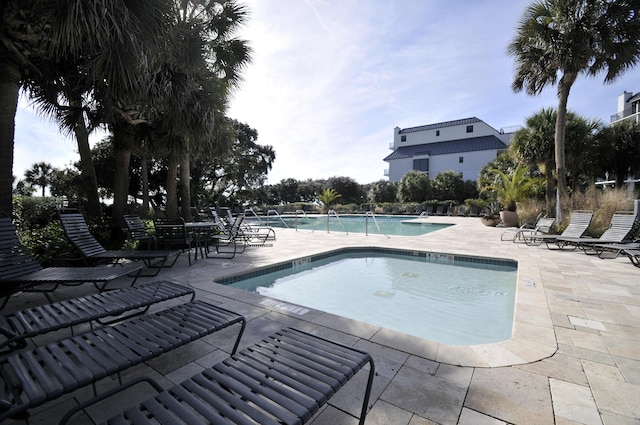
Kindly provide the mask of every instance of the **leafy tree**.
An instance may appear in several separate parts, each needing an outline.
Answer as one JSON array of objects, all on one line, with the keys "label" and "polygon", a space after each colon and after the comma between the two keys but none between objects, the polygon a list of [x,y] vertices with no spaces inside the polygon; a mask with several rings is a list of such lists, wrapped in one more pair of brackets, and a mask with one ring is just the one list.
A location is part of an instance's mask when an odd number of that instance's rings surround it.
[{"label": "leafy tree", "polygon": [[446,200],[457,200],[461,202],[468,197],[463,196],[463,192],[464,182],[460,174],[453,171],[447,171],[437,174],[431,181],[431,185],[433,196],[435,199],[443,201]]},{"label": "leafy tree", "polygon": [[398,188],[398,197],[401,202],[423,202],[431,197],[431,184],[427,174],[417,170],[412,170],[405,174],[399,183]]},{"label": "leafy tree", "polygon": [[531,95],[539,95],[546,86],[558,84],[558,108],[554,139],[557,186],[557,219],[560,220],[560,207],[564,202],[567,192],[565,162],[565,136],[567,113],[567,103],[571,87],[581,73],[592,76],[606,70],[605,81],[609,83],[640,60],[640,2],[625,0],[541,0],[534,2],[527,7],[517,29],[517,33],[507,50],[516,60],[516,71],[512,87],[516,91],[524,90]]},{"label": "leafy tree", "polygon": [[14,194],[18,196],[22,196],[31,197],[33,194],[37,189],[24,180],[23,181],[22,179],[17,182],[15,190],[14,189]]},{"label": "leafy tree", "polygon": [[46,187],[50,185],[52,176],[54,171],[52,165],[44,162],[40,162],[33,165],[31,169],[25,172],[25,181],[33,186],[38,186],[41,188],[43,198],[45,195],[45,191]]},{"label": "leafy tree", "polygon": [[341,194],[343,203],[361,203],[363,199],[363,193],[361,185],[353,179],[349,177],[331,177],[326,181],[327,186],[333,189],[337,192]]},{"label": "leafy tree", "polygon": [[398,186],[395,182],[391,182],[387,180],[380,180],[372,184],[370,189],[368,192],[368,198],[370,202],[375,203],[388,203],[395,202],[397,198]]},{"label": "leafy tree", "polygon": [[277,186],[278,200],[280,202],[288,203],[297,202],[302,200],[300,195],[298,191],[299,187],[299,181],[293,178],[289,178],[287,179],[282,179]]},{"label": "leafy tree", "polygon": [[614,176],[617,188],[622,187],[624,181],[629,175],[633,175],[640,172],[640,163],[637,158],[640,158],[640,125],[630,120],[625,120],[606,127],[602,128],[595,137],[601,147],[600,154],[598,165],[603,176],[607,171]]}]

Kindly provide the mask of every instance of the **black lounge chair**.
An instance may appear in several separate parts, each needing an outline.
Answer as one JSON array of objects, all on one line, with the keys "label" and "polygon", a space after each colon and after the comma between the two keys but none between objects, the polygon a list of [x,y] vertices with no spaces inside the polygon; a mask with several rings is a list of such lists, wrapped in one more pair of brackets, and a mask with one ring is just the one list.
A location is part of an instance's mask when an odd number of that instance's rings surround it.
[{"label": "black lounge chair", "polygon": [[184,221],[181,217],[175,219],[159,218],[154,219],[154,224],[156,235],[156,239],[158,246],[165,248],[176,249],[187,252],[189,265],[192,265],[191,254],[191,249],[195,247],[195,257],[197,260],[197,249],[198,235],[194,232],[188,230]]},{"label": "black lounge chair", "polygon": [[[243,350],[218,364],[114,417],[106,422],[110,425],[173,424],[306,424],[320,408],[363,367],[369,364],[368,379],[363,399],[359,423],[364,425],[375,371],[373,359],[368,353],[288,327],[268,337],[258,343]],[[153,382],[145,378],[131,384],[142,381]]]},{"label": "black lounge chair", "polygon": [[599,238],[565,237],[566,236],[558,237],[559,244],[563,244],[563,247],[572,246],[574,249],[579,248],[588,254],[600,254],[603,250],[594,246],[609,243],[621,243],[629,236],[636,222],[636,213],[633,211],[618,211],[613,214],[609,227],[605,231]]},{"label": "black lounge chair", "polygon": [[0,348],[9,351],[26,347],[26,338],[65,328],[72,328],[77,324],[96,322],[102,325],[124,320],[147,312],[151,305],[165,301],[189,295],[192,302],[195,297],[195,291],[191,288],[165,281],[124,288],[116,289],[86,296],[28,308],[13,312],[0,317],[0,334],[7,338],[0,342]]},{"label": "black lounge chair", "polygon": [[91,283],[100,291],[104,290],[108,283],[118,278],[128,275],[133,275],[132,286],[139,276],[142,267],[134,264],[117,267],[102,266],[94,267],[53,267],[45,268],[33,258],[20,242],[15,228],[10,218],[5,213],[0,213],[0,297],[5,297],[0,309],[4,308],[10,297],[17,292],[43,292],[51,302],[48,296],[48,292],[53,292],[61,285],[70,286]]},{"label": "black lounge chair", "polygon": [[[80,253],[85,263],[90,264],[107,263],[117,264],[121,260],[126,259],[136,261],[142,261],[149,269],[156,269],[154,273],[144,276],[156,276],[162,268],[174,266],[181,251],[167,250],[106,250],[93,236],[90,232],[87,224],[82,214],[77,209],[64,209],[57,211],[66,236],[72,244]],[[172,262],[168,263],[172,258]]]},{"label": "black lounge chair", "polygon": [[589,210],[578,210],[573,213],[569,224],[561,235],[541,234],[536,234],[524,235],[525,243],[530,246],[537,246],[544,242],[549,249],[552,249],[550,244],[555,244],[560,250],[567,244],[558,238],[567,237],[581,237],[587,230],[591,222],[593,215],[593,211]]},{"label": "black lounge chair", "polygon": [[123,216],[123,218],[129,234],[129,238],[134,241],[146,242],[147,246],[147,249],[156,249],[157,245],[155,235],[151,234],[147,229],[144,223],[139,215],[128,214]]},{"label": "black lounge chair", "polygon": [[107,326],[30,350],[13,353],[0,361],[0,420],[28,415],[28,410],[117,373],[119,378],[122,371],[219,330],[235,324],[242,324],[233,349],[234,353],[245,328],[245,320],[243,316],[201,301],[193,301],[158,312],[141,316],[113,326]]}]

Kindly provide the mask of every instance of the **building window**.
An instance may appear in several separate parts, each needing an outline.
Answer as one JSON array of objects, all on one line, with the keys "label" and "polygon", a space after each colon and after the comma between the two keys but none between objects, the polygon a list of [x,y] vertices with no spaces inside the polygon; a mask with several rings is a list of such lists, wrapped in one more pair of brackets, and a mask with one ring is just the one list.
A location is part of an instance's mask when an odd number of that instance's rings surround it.
[{"label": "building window", "polygon": [[414,159],[413,162],[413,170],[423,171],[424,172],[428,172],[429,170],[429,160],[428,158],[425,158],[421,159]]},{"label": "building window", "polygon": [[439,136],[440,134],[440,130],[436,130],[436,136]]},{"label": "building window", "polygon": [[461,155],[459,158],[459,163],[463,163],[464,159]]},{"label": "building window", "polygon": [[401,142],[406,142],[407,138],[406,135],[402,135],[401,138]]},{"label": "building window", "polygon": [[472,133],[473,131],[473,125],[468,125],[466,128],[466,132],[468,133]]}]

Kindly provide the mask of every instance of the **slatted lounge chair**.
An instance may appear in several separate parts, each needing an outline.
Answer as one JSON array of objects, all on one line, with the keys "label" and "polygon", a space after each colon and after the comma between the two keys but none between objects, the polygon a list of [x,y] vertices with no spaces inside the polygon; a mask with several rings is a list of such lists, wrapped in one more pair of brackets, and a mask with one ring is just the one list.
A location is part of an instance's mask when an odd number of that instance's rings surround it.
[{"label": "slatted lounge chair", "polygon": [[161,302],[189,295],[192,302],[195,297],[195,291],[191,288],[166,281],[164,281],[113,290],[24,309],[0,316],[0,335],[5,336],[5,340],[0,340],[0,350],[13,350],[26,347],[25,339],[64,328],[72,328],[77,324],[96,322],[102,324],[108,324],[128,319],[147,312],[150,306]]},{"label": "slatted lounge chair", "polygon": [[597,253],[600,258],[604,258],[611,259],[616,258],[627,250],[640,250],[640,242],[629,242],[627,243],[617,243],[595,244],[593,246]]},{"label": "slatted lounge chair", "polygon": [[173,424],[306,424],[322,406],[361,369],[369,364],[368,379],[364,394],[359,423],[364,425],[375,371],[373,359],[365,352],[291,328],[286,328],[243,350],[218,364],[114,417],[106,422],[110,425]]},{"label": "slatted lounge chair", "polygon": [[609,227],[599,238],[568,237],[564,236],[558,237],[558,243],[565,247],[569,246],[582,249],[586,254],[598,254],[602,251],[593,247],[597,244],[616,243],[620,243],[626,239],[632,231],[636,221],[636,214],[632,211],[618,211],[613,214]]},{"label": "slatted lounge chair", "polygon": [[109,376],[117,374],[129,368],[236,323],[242,325],[233,349],[234,353],[245,328],[245,320],[243,316],[201,301],[193,301],[158,312],[141,316],[113,326],[107,326],[30,350],[13,353],[0,361],[0,422],[7,418],[28,414],[29,410]]},{"label": "slatted lounge chair", "polygon": [[191,248],[197,248],[197,243],[196,234],[188,230],[183,219],[181,218],[172,219],[166,218],[156,218],[154,222],[157,244],[161,247],[173,249],[179,249],[183,252],[187,251],[189,265],[192,265],[191,254]]},{"label": "slatted lounge chair", "polygon": [[515,243],[524,243],[526,237],[531,237],[537,235],[547,234],[551,229],[555,222],[555,218],[539,218],[533,227],[528,224],[524,224],[519,228],[511,228],[507,229],[501,234],[501,241],[510,240]]},{"label": "slatted lounge chair", "polygon": [[125,259],[136,261],[142,261],[149,269],[155,269],[155,272],[144,276],[156,276],[162,268],[174,266],[181,251],[171,250],[106,250],[93,236],[90,232],[87,224],[82,214],[77,209],[66,209],[57,211],[66,236],[72,244],[80,253],[84,261],[88,264],[109,263],[116,264]]},{"label": "slatted lounge chair", "polygon": [[572,215],[570,222],[566,229],[563,231],[561,235],[537,234],[524,236],[525,243],[530,246],[535,246],[539,245],[543,242],[546,244],[547,248],[552,249],[550,244],[554,244],[559,248],[561,248],[566,244],[558,240],[559,237],[580,237],[585,233],[591,222],[593,215],[593,211],[589,210],[576,210]]},{"label": "slatted lounge chair", "polygon": [[143,267],[133,264],[115,268],[106,266],[88,267],[53,267],[45,268],[33,258],[19,240],[16,230],[11,220],[6,214],[0,212],[0,295],[4,300],[0,308],[4,308],[10,297],[17,292],[42,292],[50,300],[47,293],[55,291],[61,285],[78,285],[91,282],[100,291],[104,290],[109,283],[118,278],[129,275],[133,275],[132,286],[136,281]]},{"label": "slatted lounge chair", "polygon": [[146,242],[147,246],[147,249],[156,249],[157,245],[155,235],[151,234],[147,229],[144,223],[139,215],[127,214],[129,215],[123,215],[123,218],[127,227],[128,234],[130,239],[136,241],[142,242]]},{"label": "slatted lounge chair", "polygon": [[624,254],[626,254],[634,266],[639,267],[640,267],[640,249],[628,249],[624,250]]}]

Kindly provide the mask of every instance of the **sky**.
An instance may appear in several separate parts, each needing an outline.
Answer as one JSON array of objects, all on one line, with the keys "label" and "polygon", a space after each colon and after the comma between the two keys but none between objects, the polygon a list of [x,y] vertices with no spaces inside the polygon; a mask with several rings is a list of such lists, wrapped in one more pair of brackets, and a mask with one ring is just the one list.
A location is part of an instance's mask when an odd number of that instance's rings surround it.
[{"label": "sky", "polygon": [[[258,143],[274,147],[276,158],[267,183],[274,184],[288,178],[301,180],[348,176],[362,184],[383,180],[388,165],[383,160],[390,152],[394,127],[406,128],[472,117],[479,118],[497,130],[523,126],[528,117],[547,107],[557,107],[556,86],[549,86],[538,96],[532,97],[523,92],[515,93],[511,88],[515,64],[506,51],[529,0],[341,0],[240,0],[249,10],[250,18],[237,35],[248,42],[253,51],[253,60],[243,73],[243,81],[233,93],[227,115],[247,124],[258,131]],[[34,163],[44,161],[61,168],[79,160],[74,140],[60,134],[55,124],[37,115],[22,98],[16,118],[14,174],[20,178]],[[580,115],[608,123],[617,110],[617,98],[623,91],[640,92],[640,69],[632,69],[610,84],[603,83],[603,75],[592,77],[580,76],[571,90],[567,107]],[[99,140],[105,134],[97,134],[91,140]]]}]

